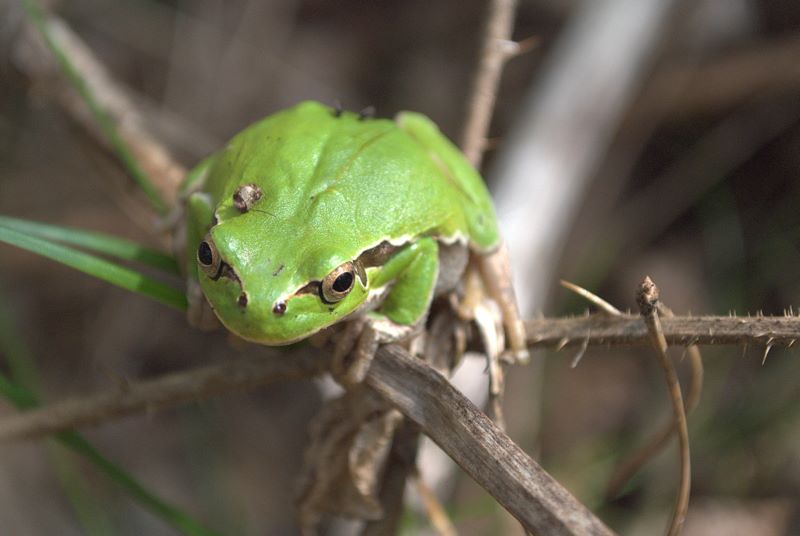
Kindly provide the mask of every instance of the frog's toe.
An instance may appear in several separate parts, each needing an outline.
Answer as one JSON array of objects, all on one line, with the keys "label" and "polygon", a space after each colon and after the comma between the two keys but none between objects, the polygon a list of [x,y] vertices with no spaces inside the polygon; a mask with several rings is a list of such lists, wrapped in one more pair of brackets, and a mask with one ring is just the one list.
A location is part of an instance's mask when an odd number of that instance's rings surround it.
[{"label": "frog's toe", "polygon": [[378,336],[376,331],[370,328],[366,318],[358,318],[347,322],[337,334],[334,346],[331,373],[334,379],[341,385],[346,388],[354,386],[363,382],[378,346]]},{"label": "frog's toe", "polygon": [[515,365],[524,365],[530,363],[530,352],[526,349],[508,349],[504,351],[501,355],[501,359],[505,362]]}]

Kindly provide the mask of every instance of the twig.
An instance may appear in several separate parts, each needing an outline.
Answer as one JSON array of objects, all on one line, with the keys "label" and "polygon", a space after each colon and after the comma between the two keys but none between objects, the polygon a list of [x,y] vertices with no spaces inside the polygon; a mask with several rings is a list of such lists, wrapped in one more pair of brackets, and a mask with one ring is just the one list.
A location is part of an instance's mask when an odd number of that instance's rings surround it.
[{"label": "twig", "polygon": [[485,415],[458,391],[443,376],[395,345],[379,349],[365,382],[415,423],[476,481],[482,487],[486,490],[528,530],[537,534],[558,535],[613,534],[606,526],[549,475],[512,441]]},{"label": "twig", "polygon": [[663,369],[673,408],[675,423],[678,433],[680,448],[681,477],[674,511],[668,532],[668,536],[676,536],[681,532],[685,519],[688,506],[691,482],[691,473],[690,452],[687,421],[679,382],[674,368],[667,354],[667,343],[662,330],[657,308],[659,297],[659,290],[649,277],[645,277],[637,294],[637,301],[642,316],[647,326],[651,341],[656,350],[656,354]]},{"label": "twig", "polygon": [[486,140],[503,66],[514,50],[511,40],[516,4],[516,0],[493,0],[490,5],[479,66],[474,75],[471,94],[468,100],[468,116],[463,130],[460,144],[463,152],[474,167],[479,168],[486,145]]},{"label": "twig", "polygon": [[[165,210],[175,203],[178,187],[186,172],[185,168],[177,161],[156,136],[148,131],[137,107],[130,100],[126,89],[113,79],[102,64],[80,38],[59,18],[39,11],[33,2],[27,2],[30,12],[65,74],[74,85],[75,89],[65,87],[60,96],[61,104],[71,117],[87,129],[101,145],[113,148],[129,173],[137,180],[159,210]],[[23,60],[23,66],[31,76],[42,76],[41,68],[25,65]],[[36,48],[34,43],[29,43],[33,46],[27,52],[42,56],[42,51]],[[38,66],[43,58],[39,57],[31,63]],[[167,203],[165,208],[159,197]]]}]

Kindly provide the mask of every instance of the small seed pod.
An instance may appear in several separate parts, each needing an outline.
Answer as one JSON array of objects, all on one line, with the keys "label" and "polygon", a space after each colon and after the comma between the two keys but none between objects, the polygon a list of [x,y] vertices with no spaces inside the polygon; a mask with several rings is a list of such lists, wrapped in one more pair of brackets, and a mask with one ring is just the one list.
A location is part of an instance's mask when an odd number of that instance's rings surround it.
[{"label": "small seed pod", "polygon": [[256,184],[246,184],[238,187],[233,196],[234,205],[239,212],[242,213],[248,212],[252,207],[262,196],[262,190]]}]

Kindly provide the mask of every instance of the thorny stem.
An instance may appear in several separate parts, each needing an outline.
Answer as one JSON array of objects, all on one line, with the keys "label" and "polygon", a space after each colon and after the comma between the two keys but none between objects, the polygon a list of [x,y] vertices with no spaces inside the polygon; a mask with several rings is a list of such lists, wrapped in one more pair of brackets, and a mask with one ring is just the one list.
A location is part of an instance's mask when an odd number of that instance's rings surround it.
[{"label": "thorny stem", "polygon": [[486,143],[486,139],[497,94],[497,90],[503,67],[510,54],[511,35],[513,28],[516,0],[493,0],[490,5],[479,66],[474,75],[472,89],[468,102],[468,115],[461,137],[461,148],[468,160],[476,168],[480,167]]},{"label": "thorny stem", "polygon": [[[800,317],[796,316],[678,316],[671,318],[661,318],[664,335],[670,345],[676,346],[709,345],[740,345],[793,347],[800,338]],[[638,316],[625,314],[620,316],[590,315],[574,317],[528,319],[525,323],[528,345],[532,348],[543,348],[550,347],[560,349],[573,346],[644,346],[650,344],[648,332]]]},{"label": "thorny stem", "polygon": [[663,369],[672,404],[675,417],[675,425],[678,431],[680,450],[681,477],[675,507],[669,529],[668,536],[675,536],[680,534],[687,513],[691,482],[691,471],[690,452],[687,421],[679,382],[674,368],[667,354],[667,343],[660,323],[657,306],[659,297],[659,290],[649,277],[645,277],[640,286],[637,296],[637,301],[641,313],[649,332],[651,341],[656,350],[656,354]]}]

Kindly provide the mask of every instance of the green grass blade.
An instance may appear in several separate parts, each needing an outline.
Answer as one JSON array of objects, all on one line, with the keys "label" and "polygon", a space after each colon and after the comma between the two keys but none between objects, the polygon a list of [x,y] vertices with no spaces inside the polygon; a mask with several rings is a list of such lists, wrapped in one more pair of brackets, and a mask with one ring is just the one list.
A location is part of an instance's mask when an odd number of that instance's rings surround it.
[{"label": "green grass blade", "polygon": [[84,252],[40,238],[22,233],[16,230],[0,226],[0,241],[36,253],[123,288],[144,295],[162,303],[180,310],[186,310],[187,306],[186,297],[184,293],[170,286],[155,280],[133,270],[115,264],[106,260]]},{"label": "green grass blade", "polygon": [[129,494],[135,500],[163,520],[184,533],[194,536],[218,536],[218,533],[203,526],[187,515],[168,504],[151,493],[140,483],[125,471],[105,457],[81,436],[73,432],[66,432],[57,435],[58,440],[83,456]]},{"label": "green grass blade", "polygon": [[117,131],[114,122],[100,104],[79,71],[68,57],[59,47],[57,42],[53,37],[49,23],[43,12],[34,0],[22,0],[28,17],[40,32],[63,72],[80,95],[86,104],[124,166],[138,184],[158,212],[163,215],[167,212],[166,204],[155,187],[152,180],[141,167],[126,144]]},{"label": "green grass blade", "polygon": [[59,226],[5,216],[0,215],[0,226],[15,230],[21,233],[75,246],[123,260],[139,262],[145,265],[176,275],[180,273],[177,263],[174,258],[162,252],[142,246],[134,242],[101,233]]},{"label": "green grass blade", "polygon": [[[206,528],[186,514],[167,503],[149,491],[131,475],[105,457],[79,434],[71,431],[55,435],[53,445],[64,447],[85,458],[125,491],[144,508],[185,534],[191,536],[219,536],[219,533]],[[35,365],[32,354],[18,336],[10,307],[5,306],[5,302],[0,296],[0,351],[6,358],[12,369],[24,370],[28,383],[13,381],[0,372],[0,395],[10,401],[20,410],[30,409],[40,405],[38,398],[31,387],[37,383]],[[81,490],[74,486],[76,473],[67,460],[62,457],[55,460],[57,470],[63,482],[67,484],[67,491],[80,518],[94,534],[109,534],[110,524],[92,504],[87,502],[88,498]]]}]

